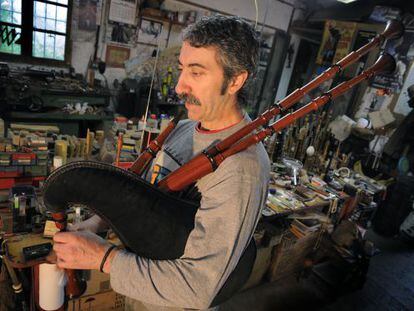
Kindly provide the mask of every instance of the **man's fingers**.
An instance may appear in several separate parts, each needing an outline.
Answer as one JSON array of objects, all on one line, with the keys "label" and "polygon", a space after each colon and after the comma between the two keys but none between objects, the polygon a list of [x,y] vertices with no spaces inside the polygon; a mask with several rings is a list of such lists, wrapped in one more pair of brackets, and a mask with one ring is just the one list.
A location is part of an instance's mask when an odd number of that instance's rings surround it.
[{"label": "man's fingers", "polygon": [[67,262],[60,258],[57,258],[56,264],[58,268],[62,269],[69,268],[70,268]]},{"label": "man's fingers", "polygon": [[61,253],[65,252],[65,250],[67,251],[65,244],[61,243],[54,243],[53,247],[53,251],[58,254]]},{"label": "man's fingers", "polygon": [[55,252],[56,260],[57,264],[60,265],[69,263],[74,252],[73,246],[69,244],[63,243],[54,243],[53,248],[54,254]]},{"label": "man's fingers", "polygon": [[67,243],[74,240],[76,238],[74,234],[75,233],[69,232],[57,232],[54,236],[53,238],[54,242],[59,243]]},{"label": "man's fingers", "polygon": [[54,244],[53,249],[57,257],[57,264],[59,268],[74,269],[98,269],[105,253],[110,244],[106,241],[95,234],[87,231],[81,231],[77,232],[65,232],[57,233],[54,237]]},{"label": "man's fingers", "polygon": [[45,258],[48,263],[56,263],[57,261],[57,257],[55,252],[53,251],[55,250],[51,250],[49,254],[45,257],[47,258]]},{"label": "man's fingers", "polygon": [[73,268],[76,262],[73,258],[66,256],[68,250],[66,249],[65,248],[65,252],[57,252],[56,263],[59,268]]}]

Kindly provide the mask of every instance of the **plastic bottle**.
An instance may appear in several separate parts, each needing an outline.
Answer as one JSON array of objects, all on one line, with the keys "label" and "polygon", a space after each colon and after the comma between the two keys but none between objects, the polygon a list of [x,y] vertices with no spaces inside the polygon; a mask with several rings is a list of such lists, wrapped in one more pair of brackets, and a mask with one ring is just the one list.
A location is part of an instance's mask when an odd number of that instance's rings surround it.
[{"label": "plastic bottle", "polygon": [[155,114],[151,114],[149,118],[147,120],[147,128],[151,128],[156,129],[158,128],[158,123],[157,116]]},{"label": "plastic bottle", "polygon": [[169,123],[169,116],[166,114],[161,114],[160,117],[160,129],[161,133],[168,125]]},{"label": "plastic bottle", "polygon": [[1,138],[5,137],[5,131],[4,124],[4,120],[0,118],[0,136]]},{"label": "plastic bottle", "polygon": [[167,84],[169,88],[172,86],[172,67],[170,66],[168,67],[167,80]]},{"label": "plastic bottle", "polygon": [[163,78],[162,83],[162,89],[161,91],[164,98],[166,98],[168,96],[168,92],[169,86],[168,88],[167,78]]}]

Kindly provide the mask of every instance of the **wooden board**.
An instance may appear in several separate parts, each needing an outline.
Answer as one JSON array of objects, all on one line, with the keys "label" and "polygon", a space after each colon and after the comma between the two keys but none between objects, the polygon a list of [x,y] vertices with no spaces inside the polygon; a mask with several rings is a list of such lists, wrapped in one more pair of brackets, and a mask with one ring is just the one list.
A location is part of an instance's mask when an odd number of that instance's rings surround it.
[{"label": "wooden board", "polygon": [[61,131],[60,130],[57,126],[47,125],[38,125],[26,124],[22,124],[12,123],[10,126],[12,130],[25,130],[37,132],[35,131],[45,132],[49,132],[58,133]]},{"label": "wooden board", "polygon": [[17,268],[25,268],[33,266],[41,263],[45,263],[46,261],[43,257],[35,260],[26,261],[23,256],[23,248],[36,245],[47,243],[52,243],[53,245],[53,240],[49,238],[44,238],[42,234],[37,234],[30,233],[26,234],[22,234],[16,235],[6,238],[5,243],[6,256],[12,267]]}]

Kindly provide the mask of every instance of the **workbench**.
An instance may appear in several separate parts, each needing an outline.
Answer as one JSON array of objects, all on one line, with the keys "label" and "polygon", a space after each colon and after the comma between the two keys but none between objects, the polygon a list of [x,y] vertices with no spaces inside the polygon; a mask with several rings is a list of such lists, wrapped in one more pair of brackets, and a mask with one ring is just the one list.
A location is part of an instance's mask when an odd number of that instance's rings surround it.
[{"label": "workbench", "polygon": [[78,137],[86,137],[86,133],[88,128],[91,130],[105,130],[109,129],[113,122],[114,118],[113,114],[107,114],[103,116],[87,114],[83,115],[75,114],[71,114],[60,112],[38,112],[40,113],[26,112],[11,111],[4,114],[5,128],[9,128],[11,123],[16,123],[23,122],[21,123],[39,124],[43,125],[45,124],[58,126],[62,134],[74,135]]}]

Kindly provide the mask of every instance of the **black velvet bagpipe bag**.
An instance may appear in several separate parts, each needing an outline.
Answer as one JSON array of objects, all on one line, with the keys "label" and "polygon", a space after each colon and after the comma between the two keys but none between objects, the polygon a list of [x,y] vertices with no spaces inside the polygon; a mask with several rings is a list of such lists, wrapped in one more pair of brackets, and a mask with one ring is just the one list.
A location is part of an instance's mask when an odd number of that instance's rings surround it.
[{"label": "black velvet bagpipe bag", "polygon": [[[65,213],[70,204],[75,204],[85,206],[102,218],[118,236],[127,249],[142,257],[159,260],[174,259],[180,258],[183,254],[189,234],[193,230],[195,215],[200,203],[182,199],[158,189],[133,173],[109,164],[87,161],[81,161],[68,164],[54,171],[47,179],[43,188],[43,199],[47,210],[53,213]],[[237,265],[213,301],[212,306],[217,305],[231,297],[234,293],[240,289],[247,280],[253,267],[256,255],[256,248],[253,238],[240,258]]]},{"label": "black velvet bagpipe bag", "polygon": [[196,203],[180,199],[159,190],[132,172],[107,164],[95,162],[83,161],[68,164],[53,172],[48,178],[43,189],[43,199],[48,210],[52,212],[65,212],[70,204],[79,204],[85,206],[105,220],[128,249],[141,256],[152,259],[173,259],[178,258],[182,255],[189,234],[194,227],[194,218],[198,207]]}]

